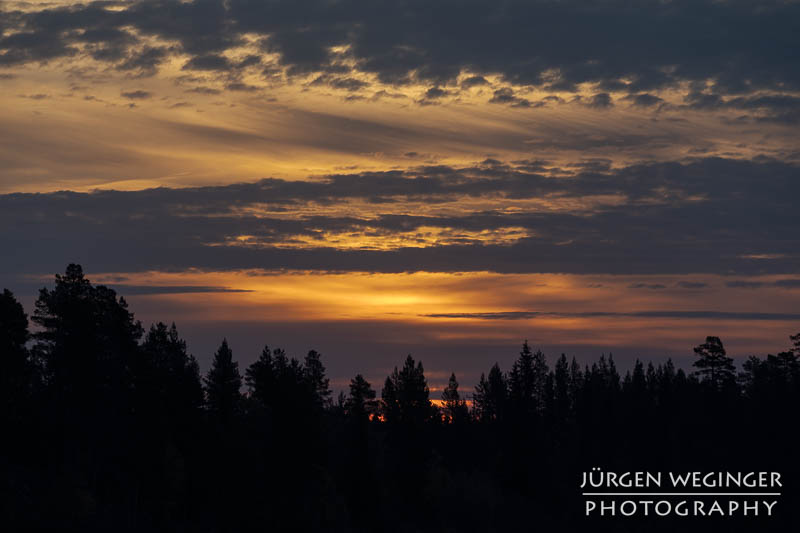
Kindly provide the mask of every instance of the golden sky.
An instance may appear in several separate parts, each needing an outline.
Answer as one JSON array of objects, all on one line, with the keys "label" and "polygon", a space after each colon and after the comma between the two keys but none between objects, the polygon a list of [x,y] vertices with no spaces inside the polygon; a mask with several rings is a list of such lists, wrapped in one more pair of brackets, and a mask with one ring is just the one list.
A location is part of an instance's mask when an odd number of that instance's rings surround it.
[{"label": "golden sky", "polygon": [[455,369],[470,383],[496,360],[510,360],[524,337],[555,355],[564,350],[584,357],[614,350],[625,357],[670,355],[690,362],[691,347],[710,334],[722,336],[736,356],[781,349],[799,321],[798,229],[800,82],[796,53],[798,5],[792,2],[555,2],[409,2],[405,3],[134,0],[127,2],[3,2],[0,14],[0,240],[12,256],[0,269],[5,283],[31,301],[38,285],[71,262],[81,262],[94,280],[128,291],[140,319],[175,321],[203,363],[226,334],[244,362],[254,360],[262,343],[323,351],[339,382],[360,371],[377,378],[410,351],[426,357],[431,374],[444,379]]}]

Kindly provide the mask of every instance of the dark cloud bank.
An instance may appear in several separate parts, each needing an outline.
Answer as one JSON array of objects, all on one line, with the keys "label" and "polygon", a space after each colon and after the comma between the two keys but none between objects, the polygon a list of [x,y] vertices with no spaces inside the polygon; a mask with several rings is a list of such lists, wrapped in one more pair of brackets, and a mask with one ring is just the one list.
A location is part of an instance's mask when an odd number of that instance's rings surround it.
[{"label": "dark cloud bank", "polygon": [[[0,265],[3,275],[60,271],[68,261],[81,262],[94,271],[122,271],[202,269],[298,269],[387,272],[420,271],[465,271],[654,274],[710,273],[721,274],[793,274],[800,271],[800,215],[796,200],[800,195],[800,167],[768,159],[748,161],[712,158],[683,163],[657,163],[602,170],[545,169],[542,161],[520,161],[506,164],[491,160],[466,168],[438,166],[402,171],[334,175],[309,181],[264,180],[254,183],[183,189],[163,188],[129,192],[107,191],[0,195],[0,248],[14,251]],[[531,235],[510,244],[486,244],[472,237],[446,245],[388,250],[339,250],[326,247],[325,232],[354,232],[378,237],[417,231],[422,226],[469,232],[522,226]],[[619,203],[566,211],[526,208],[512,215],[493,208],[449,216],[395,214],[408,200],[431,206],[464,200],[525,200],[585,202],[611,195],[620,198]],[[367,203],[375,215],[334,208],[352,199]],[[276,247],[301,240],[321,243],[316,248],[290,249]],[[230,246],[238,235],[250,235],[251,246]],[[252,212],[267,206],[271,214]],[[301,206],[310,215],[295,216]],[[693,283],[682,288],[703,288]]]},{"label": "dark cloud bank", "polygon": [[[703,109],[723,107],[768,110],[765,117],[785,122],[797,122],[799,102],[789,94],[800,89],[800,3],[775,0],[688,0],[596,1],[513,0],[501,2],[486,0],[403,1],[347,0],[270,1],[256,0],[145,0],[116,5],[120,10],[106,10],[106,1],[26,12],[5,11],[0,29],[0,67],[88,54],[123,71],[149,75],[171,54],[189,55],[184,69],[222,72],[235,76],[245,68],[262,69],[264,78],[273,77],[277,66],[286,68],[289,75],[319,73],[315,82],[354,91],[361,88],[360,82],[347,76],[354,70],[372,74],[389,84],[421,83],[429,85],[436,95],[465,71],[474,74],[463,83],[465,87],[486,83],[483,75],[496,74],[508,83],[570,92],[582,83],[596,84],[597,93],[589,104],[600,108],[612,105],[607,92],[626,92],[635,106],[656,106],[662,101],[652,93],[689,81],[686,104]],[[233,61],[223,54],[242,43],[244,34],[256,36],[260,53]],[[501,87],[492,100],[525,107],[531,103]],[[263,65],[266,53],[278,53],[279,65]],[[142,39],[155,36],[167,45],[151,46]]]},{"label": "dark cloud bank", "polygon": [[777,313],[743,312],[704,311],[664,310],[654,311],[626,312],[560,312],[538,311],[500,312],[474,313],[444,313],[421,315],[430,318],[465,318],[489,320],[524,320],[540,318],[666,318],[717,320],[762,320],[766,321],[779,320],[800,320],[800,313]]}]

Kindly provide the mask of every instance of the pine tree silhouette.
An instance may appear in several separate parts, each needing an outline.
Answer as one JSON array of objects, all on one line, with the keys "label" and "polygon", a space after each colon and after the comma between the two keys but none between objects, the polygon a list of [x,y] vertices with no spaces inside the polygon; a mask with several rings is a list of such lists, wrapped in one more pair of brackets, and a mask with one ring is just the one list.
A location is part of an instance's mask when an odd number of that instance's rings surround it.
[{"label": "pine tree silhouette", "polygon": [[0,366],[2,370],[0,374],[0,394],[2,398],[0,406],[0,420],[7,421],[22,415],[33,391],[35,376],[35,368],[26,345],[29,339],[28,320],[23,308],[10,291],[5,288],[0,296]]},{"label": "pine tree silhouette", "polygon": [[732,382],[735,378],[735,367],[733,363],[733,359],[727,356],[722,342],[719,337],[707,336],[705,343],[695,346],[694,351],[698,358],[692,365],[699,369],[695,372],[703,381],[707,383],[715,390],[720,390],[723,386]]},{"label": "pine tree silhouette", "polygon": [[375,401],[376,393],[371,386],[361,374],[357,374],[351,381],[349,387],[349,396],[346,400],[344,405],[348,415],[357,420],[364,421],[368,420],[374,412],[376,408]]}]

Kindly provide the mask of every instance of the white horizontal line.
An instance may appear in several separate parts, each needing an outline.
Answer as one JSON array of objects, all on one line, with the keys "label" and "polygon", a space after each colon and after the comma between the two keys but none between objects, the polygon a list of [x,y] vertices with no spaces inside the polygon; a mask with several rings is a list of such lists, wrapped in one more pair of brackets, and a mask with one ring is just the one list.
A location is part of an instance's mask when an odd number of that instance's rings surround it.
[{"label": "white horizontal line", "polygon": [[781,496],[780,492],[771,493],[755,492],[748,493],[740,492],[714,492],[716,493],[708,492],[701,493],[699,492],[619,492],[607,493],[583,492],[582,496]]}]

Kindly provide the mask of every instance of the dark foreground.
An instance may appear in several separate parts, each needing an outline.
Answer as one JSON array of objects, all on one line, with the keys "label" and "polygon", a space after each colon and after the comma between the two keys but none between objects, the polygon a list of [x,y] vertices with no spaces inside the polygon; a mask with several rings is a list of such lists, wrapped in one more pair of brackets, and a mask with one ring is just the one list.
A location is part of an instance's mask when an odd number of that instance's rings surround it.
[{"label": "dark foreground", "polygon": [[[0,296],[0,346],[2,439],[0,505],[3,530],[108,531],[363,531],[367,532],[662,531],[798,531],[800,466],[796,439],[800,398],[800,335],[785,353],[750,359],[737,370],[715,336],[696,348],[695,371],[688,374],[669,363],[657,366],[638,364],[621,378],[610,356],[584,368],[562,355],[549,367],[543,355],[524,346],[515,365],[506,372],[494,365],[473,392],[462,393],[453,375],[439,407],[432,404],[422,365],[409,356],[403,365],[374,388],[359,375],[352,380],[349,393],[333,400],[320,355],[312,350],[301,362],[269,347],[241,374],[225,341],[215,355],[213,366],[204,377],[173,326],[154,325],[146,333],[113,290],[91,284],[73,264],[51,290],[42,290],[32,317],[37,333],[30,336],[26,314],[8,290]],[[668,474],[690,472],[779,472],[780,488],[691,488],[687,492],[781,492],[781,496],[586,497],[581,492],[669,492]],[[601,474],[611,472],[662,472],[661,488],[580,487],[585,473]],[[671,516],[644,516],[647,500],[667,501]],[[601,504],[615,508],[616,517],[599,517]],[[674,512],[683,499],[687,516]],[[588,498],[597,504],[586,518]],[[725,513],[710,512],[716,502]]]}]

